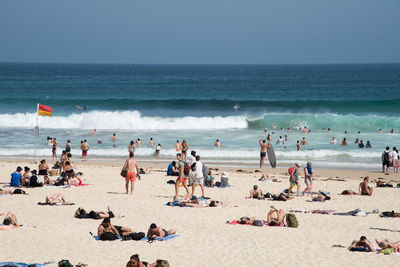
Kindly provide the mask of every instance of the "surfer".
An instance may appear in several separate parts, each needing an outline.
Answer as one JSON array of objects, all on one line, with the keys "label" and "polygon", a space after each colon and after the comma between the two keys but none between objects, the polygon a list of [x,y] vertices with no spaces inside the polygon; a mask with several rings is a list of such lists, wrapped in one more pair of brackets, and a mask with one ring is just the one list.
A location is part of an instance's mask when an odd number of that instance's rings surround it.
[{"label": "surfer", "polygon": [[80,110],[85,110],[88,108],[85,106],[81,107],[77,105],[74,105]]},{"label": "surfer", "polygon": [[260,148],[260,168],[263,168],[264,164],[264,159],[265,161],[267,147],[271,147],[270,143],[268,141],[268,145],[266,142],[266,139],[261,139],[259,140]]}]

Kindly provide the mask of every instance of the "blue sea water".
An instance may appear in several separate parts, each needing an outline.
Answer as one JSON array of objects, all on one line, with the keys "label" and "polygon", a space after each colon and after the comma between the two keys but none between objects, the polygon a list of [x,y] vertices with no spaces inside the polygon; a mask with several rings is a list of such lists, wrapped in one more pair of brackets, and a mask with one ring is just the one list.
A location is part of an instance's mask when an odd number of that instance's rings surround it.
[{"label": "blue sea water", "polygon": [[[266,128],[272,135],[273,143],[281,136],[287,135],[290,141],[283,145],[274,145],[279,164],[310,160],[322,167],[347,167],[362,168],[379,167],[380,156],[386,145],[398,147],[400,139],[400,64],[318,65],[115,65],[63,64],[22,64],[0,63],[0,157],[32,157],[34,153],[33,127],[36,121],[36,103],[44,104],[53,108],[53,117],[39,117],[40,135],[38,139],[38,155],[49,157],[52,151],[45,144],[46,136],[57,137],[62,148],[67,139],[71,139],[75,156],[81,139],[88,139],[91,148],[89,157],[126,157],[128,141],[139,138],[143,139],[143,146],[137,150],[137,157],[153,158],[154,149],[146,147],[150,136],[163,146],[161,159],[168,160],[173,158],[175,153],[173,146],[177,139],[186,138],[191,149],[196,150],[207,161],[257,164],[259,152],[258,139],[265,137],[263,132]],[[355,138],[372,142],[372,149],[359,149],[354,143]],[[310,144],[302,151],[296,151],[296,144],[304,135]],[[345,147],[328,143],[334,135],[339,142],[346,137],[350,145]],[[112,148],[111,137],[114,132],[119,139],[117,148]],[[313,131],[308,134],[303,134],[297,130],[305,126]],[[213,145],[217,138],[221,140],[222,148],[217,150]],[[86,111],[78,110],[75,105],[86,106]],[[98,133],[96,137],[89,135],[95,127]],[[321,128],[332,128],[332,134],[328,133]],[[104,141],[100,146],[96,142],[98,137]],[[240,106],[237,112],[232,108],[236,105]],[[384,134],[377,134],[380,127]],[[394,128],[395,134],[388,133]]]}]

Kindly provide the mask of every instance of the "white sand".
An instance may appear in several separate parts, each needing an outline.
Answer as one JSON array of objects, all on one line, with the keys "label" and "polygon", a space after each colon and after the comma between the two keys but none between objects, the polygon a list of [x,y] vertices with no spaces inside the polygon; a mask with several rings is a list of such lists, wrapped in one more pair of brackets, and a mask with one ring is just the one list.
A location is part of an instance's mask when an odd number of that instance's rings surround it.
[{"label": "white sand", "polygon": [[[331,248],[336,244],[348,246],[352,240],[364,235],[372,241],[376,238],[394,241],[400,240],[400,218],[381,218],[376,214],[371,214],[366,217],[340,216],[296,213],[299,223],[299,228],[273,227],[257,227],[225,224],[226,221],[236,219],[242,216],[253,216],[265,220],[270,204],[286,210],[290,208],[303,209],[332,209],[340,212],[344,212],[359,208],[365,211],[376,209],[380,211],[400,210],[400,188],[374,188],[374,195],[370,197],[360,196],[341,196],[337,194],[346,189],[357,190],[361,175],[366,175],[399,181],[400,175],[385,176],[375,173],[357,171],[315,170],[317,174],[327,177],[342,177],[347,181],[324,181],[319,176],[314,183],[314,191],[320,189],[331,192],[332,200],[324,203],[314,203],[306,201],[310,197],[300,197],[287,202],[280,202],[245,199],[254,184],[258,184],[264,192],[278,193],[288,186],[287,176],[283,175],[286,169],[273,170],[280,183],[264,182],[257,181],[259,173],[243,174],[229,171],[231,188],[219,189],[206,189],[206,195],[214,199],[229,202],[240,207],[216,208],[184,208],[163,206],[166,202],[171,200],[174,193],[174,187],[166,184],[169,179],[164,173],[153,170],[152,174],[142,176],[142,181],[136,182],[134,195],[124,195],[124,180],[119,174],[121,166],[117,164],[87,163],[76,162],[75,170],[84,172],[84,182],[91,186],[60,189],[44,188],[26,189],[29,195],[12,195],[0,196],[0,212],[14,211],[21,224],[34,224],[36,228],[26,227],[4,231],[0,231],[2,245],[0,251],[0,261],[13,261],[42,262],[54,260],[68,259],[75,264],[81,261],[92,267],[103,266],[109,267],[124,266],[132,254],[138,253],[142,260],[153,262],[158,258],[167,259],[172,266],[333,266],[343,265],[364,266],[395,266],[400,262],[400,255],[378,255],[374,253],[352,253],[343,248]],[[112,219],[112,223],[130,227],[135,231],[146,232],[149,225],[154,222],[167,229],[175,228],[180,237],[168,241],[151,243],[131,241],[119,241],[107,242],[95,241],[88,232],[96,233],[100,221],[92,220],[81,220],[73,218],[74,211],[80,206],[88,210],[105,210],[108,205],[127,216],[120,219]],[[76,206],[39,206],[35,204],[56,192],[61,192],[68,201],[75,202]],[[9,182],[9,175],[18,165],[36,167],[26,162],[0,161],[0,182],[4,183]],[[374,228],[388,229],[387,231],[379,230]],[[155,166],[159,169],[167,166]],[[200,195],[199,187],[196,194]]]}]

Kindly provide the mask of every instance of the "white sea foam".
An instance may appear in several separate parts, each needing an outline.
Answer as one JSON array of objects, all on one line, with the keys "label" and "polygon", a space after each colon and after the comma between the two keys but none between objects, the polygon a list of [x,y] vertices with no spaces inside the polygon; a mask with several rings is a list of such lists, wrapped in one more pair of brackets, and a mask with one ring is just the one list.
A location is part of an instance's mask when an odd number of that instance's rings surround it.
[{"label": "white sea foam", "polygon": [[[72,114],[67,116],[39,117],[39,124],[41,128],[58,129],[104,129],[137,130],[183,130],[187,129],[202,130],[231,129],[243,129],[247,128],[247,122],[245,116],[235,116],[223,117],[219,116],[213,117],[194,117],[188,116],[180,118],[175,117],[167,118],[142,116],[140,112],[136,111],[92,111],[78,114]],[[0,114],[0,127],[22,127],[20,128],[34,127],[36,120],[36,113],[19,113],[15,114]]]}]

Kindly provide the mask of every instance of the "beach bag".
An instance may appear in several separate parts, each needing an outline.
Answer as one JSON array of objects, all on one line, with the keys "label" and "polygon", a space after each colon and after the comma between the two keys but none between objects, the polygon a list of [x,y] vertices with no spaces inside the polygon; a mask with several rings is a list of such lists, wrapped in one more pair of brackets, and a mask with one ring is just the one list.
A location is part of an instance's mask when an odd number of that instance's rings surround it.
[{"label": "beach bag", "polygon": [[120,173],[121,176],[125,178],[127,175],[127,168],[123,168]]},{"label": "beach bag", "polygon": [[118,238],[113,234],[115,233],[109,232],[105,232],[100,236],[100,240],[105,241],[110,241],[115,240]]},{"label": "beach bag", "polygon": [[49,172],[50,176],[57,176],[58,172],[58,170],[52,170]]},{"label": "beach bag", "polygon": [[291,166],[289,169],[288,167],[288,174],[290,175],[292,173],[293,169]]},{"label": "beach bag", "polygon": [[58,264],[59,267],[73,267],[73,265],[68,261],[70,260],[61,260]]},{"label": "beach bag", "polygon": [[385,150],[383,157],[384,162],[389,162],[390,161],[390,157],[389,152],[386,152]]},{"label": "beach bag", "polygon": [[215,185],[217,187],[221,187],[221,182],[216,182]]},{"label": "beach bag", "polygon": [[143,232],[138,232],[134,233],[130,234],[130,235],[133,241],[134,240],[138,241],[145,237],[145,233]]},{"label": "beach bag", "polygon": [[228,183],[229,178],[227,177],[221,177],[221,187],[225,187],[229,186],[229,181]]},{"label": "beach bag", "polygon": [[185,176],[188,176],[190,172],[191,168],[191,167],[189,163],[185,162],[184,164],[184,168],[183,172]]},{"label": "beach bag", "polygon": [[286,220],[288,228],[289,227],[296,228],[298,227],[298,223],[297,219],[295,215],[291,213],[288,213],[286,216]]}]

